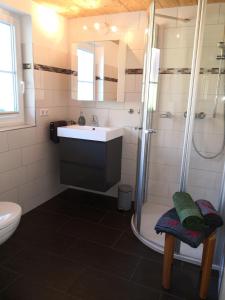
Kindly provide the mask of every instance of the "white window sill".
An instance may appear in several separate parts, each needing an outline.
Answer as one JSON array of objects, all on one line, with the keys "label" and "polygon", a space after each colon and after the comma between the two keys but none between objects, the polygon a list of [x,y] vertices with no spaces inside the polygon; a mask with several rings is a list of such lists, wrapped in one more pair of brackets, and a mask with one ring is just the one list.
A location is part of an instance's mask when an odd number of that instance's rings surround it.
[{"label": "white window sill", "polygon": [[20,124],[22,125],[7,126],[3,126],[1,127],[0,125],[0,132],[15,130],[19,129],[23,129],[37,126],[34,124]]}]

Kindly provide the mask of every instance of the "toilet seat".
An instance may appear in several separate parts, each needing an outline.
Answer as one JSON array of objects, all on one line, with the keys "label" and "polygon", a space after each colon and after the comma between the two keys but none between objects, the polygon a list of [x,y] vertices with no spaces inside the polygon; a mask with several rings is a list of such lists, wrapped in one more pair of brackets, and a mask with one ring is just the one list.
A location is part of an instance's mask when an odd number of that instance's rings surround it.
[{"label": "toilet seat", "polygon": [[19,221],[22,213],[22,209],[21,208],[18,204],[10,202],[0,202],[0,230],[2,230],[7,227],[16,223]]}]

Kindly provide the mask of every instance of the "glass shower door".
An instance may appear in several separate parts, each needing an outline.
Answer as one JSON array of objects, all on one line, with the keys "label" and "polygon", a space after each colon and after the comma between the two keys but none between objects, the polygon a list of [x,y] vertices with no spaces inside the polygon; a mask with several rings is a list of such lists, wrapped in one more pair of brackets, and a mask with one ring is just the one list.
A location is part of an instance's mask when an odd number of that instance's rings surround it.
[{"label": "glass shower door", "polygon": [[[209,4],[206,0],[198,0],[198,6],[177,7],[155,10],[153,1],[151,2],[149,19],[148,40],[146,53],[143,86],[143,101],[142,122],[139,138],[139,163],[137,177],[136,210],[134,220],[132,224],[133,231],[140,240],[151,248],[159,252],[163,252],[164,237],[155,235],[154,226],[160,215],[173,206],[172,197],[173,193],[179,190],[189,192],[195,200],[202,198],[211,201],[220,212],[225,217],[225,111],[225,5],[224,1]],[[200,262],[202,249],[195,250],[182,243],[177,249],[176,257],[192,262]],[[224,263],[224,243],[225,229],[221,228],[218,232],[215,266],[222,271]],[[153,65],[155,48],[156,48],[155,61],[160,61],[160,67],[159,74],[155,66],[155,76],[151,77]],[[154,135],[152,129],[157,131]]]},{"label": "glass shower door", "polygon": [[[180,173],[185,126],[184,112],[187,108],[192,58],[197,10],[197,6],[190,7],[179,7],[156,9],[153,16],[150,16],[150,21],[154,23],[154,31],[150,25],[148,33],[153,35],[150,50],[150,43],[147,50],[151,52],[151,69],[148,74],[151,79],[148,88],[148,93],[144,94],[143,101],[143,112],[147,111],[147,127],[146,120],[143,116],[144,125],[141,126],[145,129],[154,128],[157,132],[154,134],[145,134],[143,140],[143,129],[140,138],[139,159],[143,167],[138,169],[136,205],[137,205],[136,216],[136,223],[139,233],[146,244],[159,251],[162,251],[164,243],[164,237],[155,233],[154,228],[157,219],[166,211],[173,206],[172,197],[173,193],[179,190]],[[145,151],[143,156],[141,156],[141,151],[145,145]],[[149,80],[146,76],[144,80]]]},{"label": "glass shower door", "polygon": [[148,24],[148,28],[146,30],[146,42],[143,75],[142,98],[142,105],[141,112],[142,118],[140,128],[138,128],[139,132],[138,151],[138,159],[137,174],[135,202],[136,206],[135,209],[134,221],[135,227],[138,233],[140,233],[141,222],[142,206],[145,200],[146,194],[146,181],[148,170],[148,156],[149,146],[151,138],[151,134],[156,133],[155,130],[151,128],[152,120],[152,114],[157,93],[158,70],[159,66],[157,68],[157,51],[154,52],[155,34],[155,20],[154,16],[155,10],[155,2],[151,1],[149,8]]},{"label": "glass shower door", "polygon": [[[205,199],[210,201],[221,213],[224,217],[224,177],[225,147],[225,17],[225,5],[223,1],[210,5],[208,0],[206,8],[204,30],[200,61],[199,80],[197,86],[197,95],[194,109],[193,130],[190,143],[190,158],[186,174],[185,190],[192,195],[195,200],[200,199]],[[218,266],[222,265],[221,258],[223,258],[224,238],[224,229],[221,229],[218,236],[217,253],[214,263]],[[202,254],[202,247],[199,247],[197,251],[182,243],[180,249],[180,253],[185,256],[200,259]]]}]

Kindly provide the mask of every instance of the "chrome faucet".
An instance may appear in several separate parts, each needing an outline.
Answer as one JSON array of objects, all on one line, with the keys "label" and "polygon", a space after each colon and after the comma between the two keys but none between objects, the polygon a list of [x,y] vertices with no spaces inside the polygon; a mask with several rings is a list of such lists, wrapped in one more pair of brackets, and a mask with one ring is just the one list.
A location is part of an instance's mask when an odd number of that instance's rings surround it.
[{"label": "chrome faucet", "polygon": [[92,115],[92,117],[91,126],[96,127],[100,126],[99,125],[99,123],[97,115]]}]

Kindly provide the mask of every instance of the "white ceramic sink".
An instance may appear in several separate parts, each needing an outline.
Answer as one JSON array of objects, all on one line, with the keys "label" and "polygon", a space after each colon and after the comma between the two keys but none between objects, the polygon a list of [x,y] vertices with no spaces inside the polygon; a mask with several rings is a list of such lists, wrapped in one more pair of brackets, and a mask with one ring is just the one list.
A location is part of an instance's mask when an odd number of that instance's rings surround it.
[{"label": "white ceramic sink", "polygon": [[110,127],[100,127],[86,126],[72,125],[70,126],[58,127],[57,132],[58,137],[72,138],[86,140],[90,140],[97,141],[106,142],[119,137],[123,135],[123,130],[122,128]]}]

